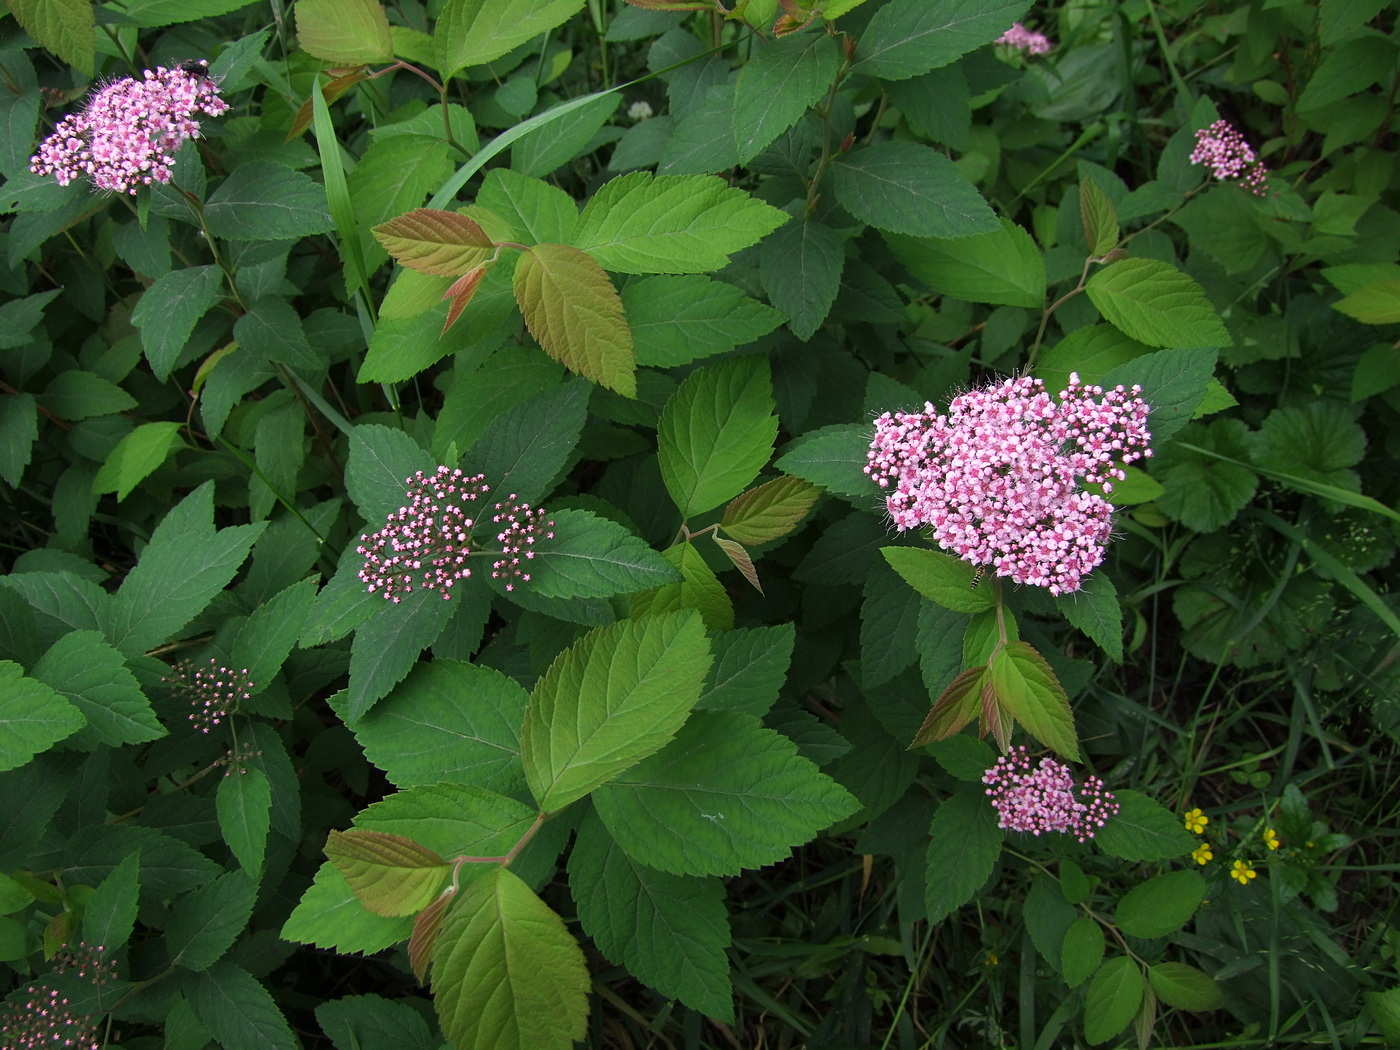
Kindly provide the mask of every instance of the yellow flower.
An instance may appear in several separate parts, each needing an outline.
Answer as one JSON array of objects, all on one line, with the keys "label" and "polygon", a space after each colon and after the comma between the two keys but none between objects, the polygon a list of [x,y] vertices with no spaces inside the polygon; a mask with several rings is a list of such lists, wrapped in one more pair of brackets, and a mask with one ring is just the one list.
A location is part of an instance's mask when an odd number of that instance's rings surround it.
[{"label": "yellow flower", "polygon": [[1272,829],[1266,829],[1263,833],[1263,838],[1266,845],[1270,850],[1275,850],[1279,848],[1280,842],[1276,831]]},{"label": "yellow flower", "polygon": [[1204,815],[1201,809],[1195,808],[1185,813],[1185,823],[1184,825],[1187,830],[1197,834],[1203,834],[1204,829],[1209,822],[1209,818]]},{"label": "yellow flower", "polygon": [[1243,885],[1247,885],[1250,880],[1257,877],[1257,873],[1250,862],[1239,860],[1235,860],[1232,866],[1231,877],[1237,880]]},{"label": "yellow flower", "polygon": [[1208,843],[1203,843],[1190,854],[1198,864],[1204,865],[1209,861],[1213,859],[1213,853]]}]

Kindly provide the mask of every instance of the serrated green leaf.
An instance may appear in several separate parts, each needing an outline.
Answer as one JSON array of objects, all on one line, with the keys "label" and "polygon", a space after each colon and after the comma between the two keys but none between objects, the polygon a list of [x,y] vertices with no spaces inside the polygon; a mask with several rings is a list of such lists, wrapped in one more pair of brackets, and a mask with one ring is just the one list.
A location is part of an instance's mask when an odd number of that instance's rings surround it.
[{"label": "serrated green leaf", "polygon": [[835,424],[810,431],[786,446],[774,465],[779,470],[825,488],[829,492],[846,497],[853,497],[863,507],[873,504],[878,497],[879,490],[864,471],[867,461],[872,430],[868,424]]},{"label": "serrated green leaf", "polygon": [[[257,0],[131,0],[124,9],[124,15],[143,27],[160,27],[228,14],[251,5]],[[222,61],[227,52],[220,56]],[[218,72],[216,67],[211,72]]]},{"label": "serrated green leaf", "polygon": [[1164,937],[1179,930],[1194,914],[1206,892],[1206,880],[1195,871],[1187,869],[1169,872],[1152,878],[1133,887],[1117,902],[1113,920],[1123,932],[1135,937],[1146,938]]},{"label": "serrated green leaf", "polygon": [[527,781],[542,811],[563,808],[667,744],[682,725],[699,696],[712,660],[701,619],[693,610],[622,622],[593,630],[558,656],[540,679],[530,699],[521,733],[521,754]]},{"label": "serrated green leaf", "polygon": [[987,668],[979,665],[964,671],[953,679],[938,698],[910,744],[910,748],[935,744],[949,739],[980,714],[982,707],[982,694],[988,683]]},{"label": "serrated green leaf", "polygon": [[1119,241],[1119,226],[1112,202],[1092,177],[1085,177],[1079,183],[1079,200],[1081,219],[1090,254],[1096,256],[1102,256],[1114,248]]},{"label": "serrated green leaf", "polygon": [[458,894],[441,926],[433,959],[433,987],[436,1011],[444,1033],[459,1050],[568,1050],[585,1035],[590,981],[582,952],[559,918],[511,870],[498,867],[477,879]]},{"label": "serrated green leaf", "polygon": [[1280,407],[1269,413],[1250,442],[1253,461],[1260,467],[1353,492],[1360,492],[1361,483],[1355,468],[1365,455],[1367,440],[1365,432],[1356,421],[1352,407],[1337,401],[1313,400],[1304,405]]},{"label": "serrated green leaf", "polygon": [[407,678],[369,712],[351,727],[370,761],[400,788],[446,782],[468,784],[503,793],[518,792],[525,784],[519,756],[519,734],[529,695],[513,680],[492,668],[450,660],[436,660],[417,664]]},{"label": "serrated green leaf", "polygon": [[886,562],[919,594],[954,612],[976,613],[993,607],[997,603],[991,592],[973,588],[972,583],[976,570],[972,565],[943,552],[927,548],[907,547],[883,547],[880,551]]},{"label": "serrated green leaf", "polygon": [[761,717],[773,706],[786,679],[795,641],[795,627],[790,623],[727,631],[710,636],[715,659],[695,707],[721,710],[735,710]]},{"label": "serrated green leaf", "polygon": [[521,254],[515,270],[514,292],[530,331],[544,350],[574,372],[629,397],[636,396],[635,361],[632,336],[623,313],[621,300],[606,273],[589,254],[567,245],[540,244]]},{"label": "serrated green leaf", "polygon": [[767,360],[752,356],[727,360],[694,371],[665,405],[658,428],[660,468],[667,488],[684,518],[711,510],[738,494],[754,479],[770,457],[778,426]]},{"label": "serrated green leaf", "polygon": [[347,953],[370,953],[377,952],[407,939],[412,931],[412,920],[407,917],[392,918],[375,915],[364,908],[334,865],[327,860],[318,871],[314,880],[282,927],[280,935],[283,939]]},{"label": "serrated green leaf", "polygon": [[511,167],[529,176],[544,176],[584,153],[595,140],[622,100],[618,92],[600,93],[553,119],[547,124],[533,129],[516,141],[511,150]]},{"label": "serrated green leaf", "polygon": [[297,1050],[299,1045],[277,1005],[264,987],[244,969],[227,961],[221,961],[206,970],[190,976],[182,986],[185,997],[199,1022],[228,1050]]},{"label": "serrated green leaf", "polygon": [[71,746],[87,749],[100,745],[117,746],[128,743],[142,743],[165,736],[166,732],[121,654],[96,631],[77,630],[63,635],[39,660],[31,670],[32,677],[56,691],[83,714],[89,724],[69,741]]},{"label": "serrated green leaf", "polygon": [[90,0],[8,0],[9,9],[21,26],[41,45],[88,77],[92,77],[95,45],[95,18]]},{"label": "serrated green leaf", "polygon": [[987,800],[984,788],[978,784],[961,784],[935,809],[927,851],[926,901],[929,922],[939,922],[970,901],[990,875],[1000,854],[1004,835],[997,825],[996,811]]},{"label": "serrated green leaf", "polygon": [[1096,382],[1108,389],[1120,384],[1130,388],[1134,385],[1142,386],[1141,396],[1152,408],[1149,423],[1154,445],[1159,445],[1189,422],[1208,391],[1218,353],[1213,347],[1189,347],[1178,349],[1168,349],[1145,355],[1112,369]]},{"label": "serrated green leaf", "polygon": [[260,608],[244,622],[233,644],[232,662],[241,669],[245,668],[255,690],[263,689],[276,676],[304,630],[317,597],[316,585],[314,579],[306,579],[285,589]]},{"label": "serrated green leaf", "polygon": [[1125,956],[1117,956],[1104,963],[1095,974],[1088,990],[1085,1006],[1084,1035],[1091,1046],[1106,1042],[1126,1028],[1138,1009],[1144,990],[1142,972],[1136,960]]},{"label": "serrated green leaf", "polygon": [[764,336],[783,323],[781,313],[749,297],[733,285],[696,275],[677,276],[659,275],[629,282],[620,296],[633,337],[637,364],[668,368],[726,352]]},{"label": "serrated green leaf", "polygon": [[256,300],[245,314],[234,323],[234,337],[237,342],[251,352],[309,375],[324,367],[324,359],[311,346],[303,329],[300,316],[290,303],[279,296],[267,295]]},{"label": "serrated green leaf", "polygon": [[1055,597],[1055,603],[1071,624],[1081,630],[1105,651],[1115,663],[1123,663],[1123,613],[1112,578],[1100,570],[1088,576],[1076,592]]},{"label": "serrated green leaf", "polygon": [[1162,1002],[1174,1008],[1195,1011],[1204,1011],[1217,1009],[1224,1005],[1223,995],[1217,983],[1210,977],[1195,967],[1175,962],[1161,962],[1148,967],[1148,981],[1153,991]]},{"label": "serrated green leaf", "polygon": [[164,382],[176,364],[197,323],[218,301],[223,284],[223,273],[216,265],[179,268],[159,278],[143,292],[131,316],[131,323],[139,330],[146,357],[156,378]]},{"label": "serrated green leaf", "polygon": [[886,566],[877,566],[866,579],[860,617],[861,682],[865,690],[870,693],[915,663],[919,656],[915,646],[922,598],[913,590],[899,586],[898,577]]},{"label": "serrated green leaf", "polygon": [[366,1050],[373,1047],[392,1047],[396,1050],[438,1050],[441,1040],[433,1036],[424,1017],[405,1001],[387,999],[377,995],[355,995],[320,1003],[315,1010],[317,1021],[339,1050]]},{"label": "serrated green leaf", "polygon": [[165,936],[172,964],[194,971],[207,969],[219,960],[245,930],[256,901],[258,884],[242,871],[226,872],[211,882],[182,896],[174,903]]},{"label": "serrated green leaf", "polygon": [[1031,888],[1027,894],[1023,910],[1027,931],[1038,953],[1057,971],[1061,965],[1063,943],[1069,927],[1076,921],[1076,911],[1064,898],[1057,881],[1051,876],[1038,873],[1032,877]]},{"label": "serrated green leaf", "polygon": [[662,553],[663,559],[679,571],[682,578],[679,583],[672,583],[633,596],[629,616],[634,619],[659,615],[677,610],[694,609],[701,613],[707,629],[713,631],[727,631],[733,627],[734,615],[733,604],[724,587],[694,545],[687,541],[672,546]]},{"label": "serrated green leaf", "polygon": [[755,243],[788,220],[786,214],[711,176],[655,176],[643,171],[616,178],[603,186],[586,205],[570,243],[591,255],[604,269],[622,273],[702,273],[724,268],[732,254]]},{"label": "serrated green leaf", "polygon": [[91,372],[70,370],[59,373],[49,384],[40,399],[46,409],[61,419],[72,421],[78,421],[92,417],[128,411],[137,405],[136,400],[119,386]]},{"label": "serrated green leaf", "polygon": [[[1170,518],[1181,522],[1196,532],[1208,533],[1229,524],[1252,499],[1259,486],[1258,474],[1242,463],[1249,460],[1249,429],[1241,419],[1218,419],[1207,425],[1192,425],[1182,432],[1183,441],[1167,443],[1152,461],[1153,473],[1162,483],[1162,491],[1156,501],[1159,509]],[[1204,449],[1235,461],[1228,462],[1196,450]]]},{"label": "serrated green leaf", "polygon": [[491,62],[543,32],[559,25],[583,8],[587,0],[448,0],[440,13],[433,37],[440,67],[446,76],[451,77],[464,68]]},{"label": "serrated green leaf", "polygon": [[230,240],[289,240],[332,231],[335,227],[328,210],[325,187],[303,173],[265,161],[255,160],[236,167],[206,201],[203,214],[210,233],[214,236]]},{"label": "serrated green leaf", "polygon": [[976,188],[948,157],[929,146],[907,141],[887,141],[853,151],[841,157],[832,167],[835,193],[842,206],[858,219],[881,230],[918,237],[958,238],[990,233],[997,229],[998,218]]},{"label": "serrated green leaf", "polygon": [[1100,923],[1091,917],[1081,917],[1072,923],[1065,932],[1060,960],[1060,968],[1068,985],[1072,988],[1076,988],[1096,972],[1102,964],[1106,946],[1106,939]]},{"label": "serrated green leaf", "polygon": [[1073,761],[1079,761],[1078,741],[1067,696],[1050,666],[1040,654],[1027,643],[1016,641],[1003,646],[990,663],[990,677],[997,699],[1016,721],[1037,739],[1064,757]]},{"label": "serrated green leaf", "polygon": [[784,225],[763,241],[759,251],[760,281],[772,304],[787,316],[790,331],[801,340],[808,340],[827,317],[839,291],[845,260],[844,239],[840,233],[812,219],[802,218]]},{"label": "serrated green leaf", "polygon": [[916,238],[890,232],[884,237],[894,253],[908,268],[911,274],[941,294],[972,302],[1018,306],[1040,309],[1044,304],[1046,284],[1045,264],[1042,254],[1024,229],[1009,220],[1001,220],[1001,229],[949,240],[946,235]]},{"label": "serrated green leaf", "polygon": [[336,866],[361,902],[373,913],[388,916],[405,916],[417,914],[437,897],[450,871],[449,863],[433,851],[405,837],[361,828],[353,828],[343,832],[331,830],[325,848],[326,855]]},{"label": "serrated green leaf", "polygon": [[354,429],[350,438],[350,450],[345,476],[346,491],[368,522],[376,526],[405,503],[408,480],[418,472],[431,473],[435,468],[432,457],[403,431],[379,424],[362,424]]},{"label": "serrated green leaf", "polygon": [[778,37],[755,49],[740,71],[735,91],[733,122],[739,160],[745,163],[795,123],[828,92],[841,64],[841,56],[835,38],[819,30]]},{"label": "serrated green leaf", "polygon": [[493,168],[486,174],[476,200],[477,205],[498,215],[516,231],[516,237],[530,243],[569,243],[578,222],[578,209],[572,198],[562,190],[543,181],[506,168]]},{"label": "serrated green leaf", "polygon": [[657,552],[622,526],[587,511],[566,509],[551,515],[553,537],[540,539],[534,546],[529,579],[530,589],[544,597],[603,597],[633,593],[680,580],[679,573]]},{"label": "serrated green leaf", "polygon": [[1197,839],[1185,830],[1180,819],[1151,798],[1136,791],[1122,790],[1114,793],[1120,809],[1096,834],[1095,840],[1100,850],[1110,856],[1129,861],[1152,861],[1169,859],[1189,854],[1197,844]]},{"label": "serrated green leaf", "polygon": [[160,467],[167,458],[183,424],[179,422],[155,422],[143,424],[124,436],[108,456],[93,481],[93,492],[97,494],[116,493],[119,502],[127,497],[139,482]]},{"label": "serrated green leaf", "polygon": [[1068,386],[1070,372],[1077,372],[1083,384],[1101,384],[1104,376],[1114,369],[1151,352],[1147,346],[1128,337],[1110,325],[1100,323],[1075,329],[1040,355],[1033,374],[1043,380],[1048,391],[1057,393]]},{"label": "serrated green leaf", "polygon": [[721,521],[721,528],[727,535],[741,543],[755,545],[770,542],[790,533],[807,514],[820,496],[823,489],[799,478],[785,475],[743,493],[728,504]]},{"label": "serrated green leaf", "polygon": [[127,944],[131,937],[138,911],[140,853],[127,855],[96,888],[88,902],[83,918],[83,939],[90,945],[103,947],[106,951],[114,953]]},{"label": "serrated green leaf", "polygon": [[38,414],[37,403],[32,395],[25,393],[0,396],[0,477],[13,487],[18,487],[25,468],[30,462],[38,435]]},{"label": "serrated green leaf", "polygon": [[858,801],[799,754],[788,738],[760,725],[755,717],[731,711],[697,711],[671,744],[593,793],[594,806],[612,836],[629,854],[661,870],[679,874],[734,874],[743,868],[763,866],[787,857],[791,848],[859,809]]},{"label": "serrated green leaf", "polygon": [[496,492],[516,493],[521,501],[537,503],[548,493],[574,453],[587,415],[590,387],[584,380],[574,379],[526,399],[496,416],[462,461],[462,469],[470,473],[483,473]]},{"label": "serrated green leaf", "polygon": [[267,775],[258,767],[241,765],[231,766],[219,783],[216,795],[216,810],[222,835],[241,867],[255,880],[261,872],[269,829],[272,794]]},{"label": "serrated green leaf", "polygon": [[380,608],[358,627],[351,648],[347,710],[347,720],[352,726],[410,672],[422,651],[437,640],[455,610],[455,605],[446,595],[421,589],[400,603],[381,603]]},{"label": "serrated green leaf", "polygon": [[185,843],[156,829],[125,822],[119,824],[85,825],[63,842],[63,867],[66,879],[75,884],[93,885],[102,881],[130,854],[139,852],[141,856],[140,887],[143,900],[165,901],[206,882],[221,870],[217,865]]},{"label": "serrated green leaf", "polygon": [[1027,11],[1030,0],[958,0],[954,3],[931,5],[923,0],[893,0],[877,11],[859,40],[854,70],[863,74],[888,80],[902,80],[948,64],[975,48],[993,42]]},{"label": "serrated green leaf", "polygon": [[1086,283],[1086,293],[1104,317],[1128,336],[1150,346],[1171,347],[1230,346],[1233,341],[1199,284],[1174,266],[1156,259],[1127,258],[1100,269]]},{"label": "serrated green leaf", "polygon": [[663,994],[720,1021],[733,1024],[734,1012],[728,960],[725,951],[731,939],[722,883],[716,879],[699,879],[657,871],[633,859],[611,838],[595,814],[589,814],[580,830],[569,860],[570,885],[579,909],[580,923],[606,957]]},{"label": "serrated green leaf", "polygon": [[295,8],[297,39],[302,49],[317,58],[336,66],[351,66],[392,61],[394,53],[389,23],[379,0],[300,0]]}]

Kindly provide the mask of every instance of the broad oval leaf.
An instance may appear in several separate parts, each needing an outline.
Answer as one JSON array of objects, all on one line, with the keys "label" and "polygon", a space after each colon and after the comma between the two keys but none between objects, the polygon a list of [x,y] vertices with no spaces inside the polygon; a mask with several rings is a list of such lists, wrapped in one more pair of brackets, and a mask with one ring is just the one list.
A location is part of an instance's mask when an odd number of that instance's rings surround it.
[{"label": "broad oval leaf", "polygon": [[1039,653],[1026,642],[1015,641],[1002,647],[990,663],[990,674],[995,694],[1004,709],[1032,735],[1061,755],[1073,761],[1078,761],[1079,753],[1072,715],[1066,694],[1049,665]]},{"label": "broad oval leaf", "polygon": [[1117,956],[1104,963],[1094,976],[1087,993],[1084,1029],[1086,1039],[1092,1046],[1106,1042],[1125,1028],[1136,1013],[1141,1002],[1145,984],[1139,964],[1136,960],[1125,956]]},{"label": "broad oval leaf", "polygon": [[295,7],[297,39],[303,49],[317,58],[337,66],[345,66],[392,61],[394,57],[390,26],[382,5],[376,0],[299,0]]},{"label": "broad oval leaf", "polygon": [[1179,930],[1194,914],[1205,893],[1206,885],[1204,878],[1194,870],[1184,869],[1162,874],[1134,887],[1118,901],[1114,914],[1114,922],[1128,935],[1144,938],[1164,937]]},{"label": "broad oval leaf", "polygon": [[721,528],[729,536],[741,543],[752,545],[770,542],[790,533],[805,517],[822,493],[821,487],[792,476],[783,476],[736,496],[726,507],[721,522]]},{"label": "broad oval leaf", "polygon": [[374,237],[394,259],[407,268],[432,276],[452,276],[463,275],[486,262],[495,251],[496,245],[478,223],[461,213],[427,208],[418,208],[373,228]]},{"label": "broad oval leaf", "polygon": [[1150,346],[1169,347],[1230,346],[1233,341],[1201,287],[1195,280],[1168,263],[1148,258],[1127,258],[1098,270],[1087,282],[1086,293],[1104,317],[1128,336]]},{"label": "broad oval leaf", "polygon": [[905,547],[883,547],[880,552],[890,566],[919,594],[954,612],[976,613],[992,608],[996,603],[992,590],[975,589],[972,585],[976,570],[972,565],[943,552],[927,548]]},{"label": "broad oval leaf", "polygon": [[1009,220],[1002,220],[1000,230],[949,239],[948,235],[916,237],[890,233],[885,238],[895,254],[908,268],[912,275],[942,294],[971,302],[1018,306],[1039,309],[1044,306],[1046,281],[1044,257],[1027,232]]},{"label": "broad oval leaf", "polygon": [[449,870],[448,862],[431,850],[405,837],[353,827],[346,832],[331,830],[325,849],[327,857],[335,864],[360,901],[373,913],[386,916],[412,915],[426,907],[438,893]]},{"label": "broad oval leaf", "polygon": [[999,222],[991,207],[951,159],[927,145],[903,141],[888,141],[850,152],[833,165],[834,190],[842,206],[860,220],[887,232],[923,237],[960,238],[995,231]]}]

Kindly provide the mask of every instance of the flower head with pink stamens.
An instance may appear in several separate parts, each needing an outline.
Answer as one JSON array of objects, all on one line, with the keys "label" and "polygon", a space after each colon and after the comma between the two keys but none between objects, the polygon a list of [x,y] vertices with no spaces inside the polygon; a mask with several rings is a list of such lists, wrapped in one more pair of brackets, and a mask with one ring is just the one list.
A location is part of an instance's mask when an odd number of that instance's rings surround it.
[{"label": "flower head with pink stamens", "polygon": [[1053,45],[1049,38],[1043,34],[1028,29],[1019,22],[1015,22],[1010,29],[994,42],[1020,50],[1030,55],[1041,55],[1049,52]]},{"label": "flower head with pink stamens", "polygon": [[[381,593],[386,600],[397,603],[416,589],[436,591],[449,600],[454,582],[472,575],[469,558],[484,555],[492,558],[491,577],[505,581],[505,590],[513,590],[516,581],[529,582],[528,564],[535,556],[536,540],[553,538],[553,520],[547,520],[543,511],[519,500],[515,492],[496,502],[488,499],[490,488],[481,474],[471,475],[443,466],[430,475],[420,470],[406,481],[406,503],[390,515],[383,529],[363,537],[356,549],[366,560],[358,575],[372,593]],[[477,537],[484,531],[499,545],[493,550],[485,550]]]},{"label": "flower head with pink stamens", "polygon": [[1049,832],[1072,834],[1081,842],[1093,837],[1098,829],[1119,811],[1120,806],[1099,778],[1091,776],[1077,787],[1069,768],[1049,757],[1042,758],[1034,769],[1025,747],[1017,746],[999,760],[982,776],[986,791],[999,815],[999,828],[1038,835]]},{"label": "flower head with pink stamens", "polygon": [[1021,583],[1045,587],[1053,594],[1072,593],[1102,560],[1112,527],[1112,506],[1104,496],[1082,489],[1080,481],[1101,484],[1106,492],[1125,475],[1122,466],[1149,454],[1148,407],[1137,388],[1105,391],[1099,386],[1082,385],[1073,373],[1068,387],[1052,400],[1039,379],[1024,377],[969,391],[953,399],[946,415],[937,414],[932,403],[921,413],[885,413],[877,419],[865,471],[884,490],[890,518],[899,530],[929,527],[937,544],[964,560]]},{"label": "flower head with pink stamens", "polygon": [[1196,146],[1189,158],[1191,163],[1207,165],[1215,177],[1223,181],[1235,179],[1252,193],[1262,196],[1266,193],[1266,169],[1238,130],[1226,120],[1221,119],[1196,132]]}]

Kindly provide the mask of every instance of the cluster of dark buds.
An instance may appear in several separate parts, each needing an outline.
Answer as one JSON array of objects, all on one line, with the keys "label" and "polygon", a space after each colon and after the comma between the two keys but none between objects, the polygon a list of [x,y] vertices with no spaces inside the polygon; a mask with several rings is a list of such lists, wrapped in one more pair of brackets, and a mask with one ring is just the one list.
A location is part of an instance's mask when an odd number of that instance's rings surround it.
[{"label": "cluster of dark buds", "polygon": [[32,984],[25,989],[23,1000],[16,1006],[7,1007],[0,1016],[0,1046],[12,1050],[100,1050],[95,1018],[75,1014],[68,999],[55,990]]},{"label": "cluster of dark buds", "polygon": [[1093,837],[1097,829],[1118,812],[1120,806],[1099,778],[1090,776],[1077,788],[1069,768],[1049,757],[1044,757],[1034,769],[1025,747],[1018,746],[999,759],[982,777],[987,793],[999,814],[999,827],[1035,835],[1053,831],[1073,835],[1081,842]]},{"label": "cluster of dark buds", "polygon": [[65,947],[56,954],[54,960],[54,971],[61,974],[71,972],[82,978],[88,979],[97,987],[103,986],[116,976],[116,961],[106,954],[105,945],[90,946],[82,941],[75,947]]},{"label": "cluster of dark buds", "polygon": [[[384,527],[370,535],[363,535],[356,549],[366,560],[358,575],[370,591],[396,604],[416,590],[436,591],[449,600],[453,584],[472,575],[471,557],[491,556],[491,578],[505,580],[505,590],[514,590],[515,581],[529,582],[528,562],[534,558],[536,540],[553,538],[553,521],[545,518],[544,511],[519,501],[515,493],[493,503],[489,498],[490,489],[481,474],[473,475],[443,466],[430,475],[420,470],[406,481],[406,503],[390,514]],[[493,537],[498,547],[485,550],[478,537],[483,531]]]},{"label": "cluster of dark buds", "polygon": [[248,677],[249,672],[246,668],[236,671],[219,665],[216,659],[210,658],[207,667],[198,666],[192,661],[179,661],[173,667],[174,676],[163,678],[172,686],[172,696],[190,703],[193,709],[189,713],[190,720],[200,731],[207,734],[221,723],[240,703],[251,696],[254,684]]}]

